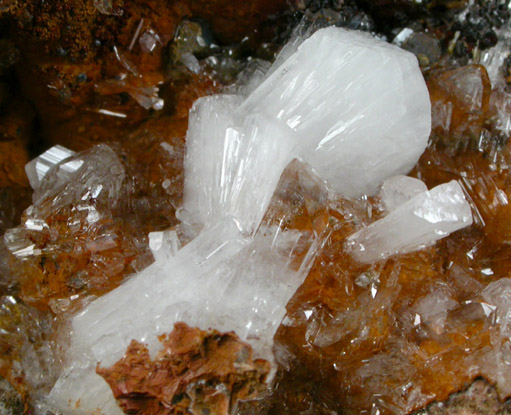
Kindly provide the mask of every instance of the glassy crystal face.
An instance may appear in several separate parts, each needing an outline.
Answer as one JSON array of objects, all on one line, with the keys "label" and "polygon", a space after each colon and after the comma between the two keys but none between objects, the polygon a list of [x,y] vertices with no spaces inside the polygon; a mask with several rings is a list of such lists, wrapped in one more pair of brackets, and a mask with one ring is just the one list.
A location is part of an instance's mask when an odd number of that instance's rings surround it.
[{"label": "glassy crystal face", "polygon": [[455,180],[418,194],[399,206],[385,217],[350,236],[347,240],[348,251],[359,261],[365,263],[371,263],[385,259],[394,254],[413,252],[434,242],[457,230],[462,229],[473,223],[471,208],[465,197],[461,187]]},{"label": "glassy crystal face", "polygon": [[113,151],[105,144],[78,155],[61,148],[53,148],[27,167],[29,171],[33,168],[38,181],[33,196],[33,204],[24,212],[21,226],[8,230],[5,234],[5,243],[12,256],[14,270],[19,276],[24,300],[41,307],[50,306],[57,313],[61,307],[67,307],[72,300],[88,295],[105,293],[117,285],[133,268],[143,248],[134,236],[129,236],[129,229],[120,215],[128,194],[125,187],[126,176],[125,169]]}]

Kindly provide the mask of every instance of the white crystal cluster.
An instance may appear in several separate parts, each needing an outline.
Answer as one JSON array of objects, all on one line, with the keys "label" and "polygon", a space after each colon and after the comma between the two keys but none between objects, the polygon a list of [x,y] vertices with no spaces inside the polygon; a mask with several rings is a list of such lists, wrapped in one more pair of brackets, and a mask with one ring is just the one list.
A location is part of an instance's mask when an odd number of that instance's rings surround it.
[{"label": "white crystal cluster", "polygon": [[428,92],[414,55],[382,41],[377,41],[367,34],[332,28],[328,28],[317,32],[299,46],[297,51],[271,72],[267,79],[245,100],[239,111],[256,112],[280,120],[298,135],[299,155],[313,166],[333,187],[336,191],[346,196],[353,197],[374,192],[386,177],[408,172],[415,164],[427,145],[431,126],[430,104]]},{"label": "white crystal cluster", "polygon": [[[285,313],[285,304],[303,281],[315,252],[322,242],[323,234],[287,230],[267,217],[281,212],[281,206],[272,202],[279,193],[291,187],[282,173],[294,158],[305,160],[338,192],[348,197],[372,193],[390,176],[406,173],[412,168],[427,145],[431,122],[429,96],[415,57],[368,35],[337,28],[319,30],[304,42],[295,41],[266,73],[259,71],[236,94],[211,96],[198,100],[191,111],[185,165],[184,205],[180,214],[201,232],[183,248],[176,232],[170,231],[149,235],[156,262],[110,293],[94,301],[71,319],[71,344],[67,358],[67,365],[46,401],[64,411],[113,414],[119,411],[105,382],[95,372],[96,365],[109,366],[121,357],[132,339],[148,344],[151,352],[157,351],[157,335],[171,331],[175,322],[182,321],[194,326],[235,332],[253,345],[256,355],[271,360],[272,339]],[[385,255],[416,249],[470,223],[471,215],[458,184],[450,183],[428,191],[400,178],[397,183],[385,185],[389,216],[352,237],[352,242],[375,261]],[[307,205],[311,210],[328,199],[328,190],[323,181],[303,165],[297,180],[303,180],[301,189],[314,195]],[[380,235],[373,245],[373,235]]]},{"label": "white crystal cluster", "polygon": [[332,27],[320,30],[295,48],[287,48],[258,86],[247,96],[215,96],[199,100],[192,110],[187,145],[188,154],[185,169],[185,193],[184,208],[193,213],[203,225],[211,224],[227,213],[239,219],[245,231],[255,229],[266,208],[283,168],[294,157],[300,157],[311,165],[337,192],[351,198],[374,192],[387,177],[408,172],[415,164],[427,145],[431,126],[431,111],[428,91],[414,55],[365,34]]}]

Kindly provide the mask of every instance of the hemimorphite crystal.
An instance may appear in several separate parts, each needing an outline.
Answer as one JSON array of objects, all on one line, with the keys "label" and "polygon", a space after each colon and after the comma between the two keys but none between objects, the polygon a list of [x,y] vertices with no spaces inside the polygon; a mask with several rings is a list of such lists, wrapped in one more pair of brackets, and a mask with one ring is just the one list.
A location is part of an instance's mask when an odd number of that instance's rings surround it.
[{"label": "hemimorphite crystal", "polygon": [[347,244],[353,256],[360,262],[369,263],[384,259],[393,254],[412,252],[422,247],[427,246],[457,230],[464,228],[472,224],[472,215],[471,208],[465,197],[461,187],[455,180],[419,194],[400,206],[385,217],[360,230],[348,238]]}]

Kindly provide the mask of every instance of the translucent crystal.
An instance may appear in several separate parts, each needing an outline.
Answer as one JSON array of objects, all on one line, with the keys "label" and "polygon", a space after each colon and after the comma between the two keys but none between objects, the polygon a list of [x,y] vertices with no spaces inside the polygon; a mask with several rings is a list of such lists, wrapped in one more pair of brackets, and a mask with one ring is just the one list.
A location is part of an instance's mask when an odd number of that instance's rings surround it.
[{"label": "translucent crystal", "polygon": [[395,176],[385,180],[380,190],[379,195],[382,201],[384,208],[389,212],[394,210],[418,194],[427,191],[427,187],[421,180],[406,176]]},{"label": "translucent crystal", "polygon": [[251,59],[248,63],[246,68],[238,74],[236,81],[234,84],[228,87],[228,91],[235,93],[241,96],[247,96],[260,85],[266,76],[271,66],[270,62],[259,59]]},{"label": "translucent crystal", "polygon": [[446,287],[439,286],[441,287],[433,287],[430,293],[419,299],[418,300],[414,308],[417,314],[414,323],[421,324],[426,324],[430,326],[432,330],[439,335],[443,333],[445,324],[449,311],[455,308],[459,305],[457,301],[453,299]]},{"label": "translucent crystal", "polygon": [[143,255],[146,248],[136,235],[127,229],[126,221],[131,220],[136,223],[126,212],[126,203],[128,199],[128,190],[125,185],[126,175],[124,167],[112,149],[104,144],[65,159],[48,170],[32,195],[33,203],[24,213],[21,226],[6,231],[4,239],[7,247],[14,257],[13,270],[18,274],[23,299],[33,305],[46,306],[55,301],[77,299],[83,295],[105,292],[117,286],[128,272],[133,272],[133,266],[140,260],[139,264],[147,263]]},{"label": "translucent crystal", "polygon": [[[38,188],[43,178],[50,169],[64,160],[69,158],[75,154],[75,152],[59,145],[58,145],[51,148],[31,161],[24,167],[31,186],[34,190]],[[63,166],[62,167],[63,172],[71,173],[81,166],[77,163],[71,163]]]},{"label": "translucent crystal", "polygon": [[176,230],[165,230],[167,231],[152,232],[148,234],[149,240],[149,246],[154,257],[156,261],[163,261],[171,257],[176,255],[177,251],[181,248],[181,244]]},{"label": "translucent crystal", "polygon": [[456,231],[472,224],[472,217],[471,208],[465,197],[461,187],[456,181],[452,181],[419,194],[390,213],[385,217],[360,230],[348,238],[347,243],[354,257],[360,262],[369,263],[385,258],[393,254],[411,252],[434,242]]},{"label": "translucent crystal", "polygon": [[0,350],[2,374],[11,384],[17,387],[23,386],[26,390],[30,391],[32,396],[44,396],[55,381],[59,365],[59,358],[55,351],[53,342],[49,341],[52,329],[52,317],[49,313],[41,312],[32,308],[28,307],[15,297],[4,295],[0,297],[0,343],[7,346]]},{"label": "translucent crystal", "polygon": [[413,32],[402,41],[401,47],[415,54],[419,60],[419,64],[423,67],[430,67],[440,59],[442,52],[439,41],[433,36],[427,33],[421,32]]},{"label": "translucent crystal", "polygon": [[149,29],[140,36],[139,43],[141,48],[143,52],[148,53],[153,52],[158,45],[163,44],[158,34],[151,29]]},{"label": "translucent crystal", "polygon": [[[109,79],[99,82],[96,86],[96,91],[102,95],[109,95],[121,93],[128,93],[139,105],[148,110],[153,109],[158,111],[163,109],[165,103],[163,99],[159,97],[159,85],[161,80],[158,76],[157,79],[145,79],[141,76],[137,67],[118,51],[117,57],[120,62],[130,73],[129,75],[117,78]],[[122,118],[123,115],[116,115]],[[111,113],[106,115],[113,115]]]},{"label": "translucent crystal", "polygon": [[483,52],[480,59],[481,64],[485,66],[493,86],[497,86],[504,82],[504,65],[510,53],[511,39],[510,24],[508,23],[501,28],[497,32],[499,38],[497,44]]},{"label": "translucent crystal", "polygon": [[438,73],[427,80],[432,102],[432,121],[433,135],[443,137],[443,141],[451,145],[467,144],[471,137],[479,137],[485,120],[485,114],[488,109],[491,91],[491,85],[485,68],[480,65],[467,65],[462,67]]},{"label": "translucent crystal", "polygon": [[499,326],[498,331],[492,340],[495,346],[500,352],[505,363],[511,368],[511,278],[503,278],[499,280],[491,283],[482,291],[482,296],[488,303],[496,308],[495,312],[496,322]]},{"label": "translucent crystal", "polygon": [[266,79],[243,103],[239,109],[240,113],[258,112],[280,121],[298,134],[301,156],[307,161],[340,193],[349,196],[356,196],[374,191],[389,176],[409,172],[426,146],[431,126],[429,95],[415,57],[410,53],[373,38],[368,34],[336,28],[326,28],[318,31],[305,41],[279,66]]}]

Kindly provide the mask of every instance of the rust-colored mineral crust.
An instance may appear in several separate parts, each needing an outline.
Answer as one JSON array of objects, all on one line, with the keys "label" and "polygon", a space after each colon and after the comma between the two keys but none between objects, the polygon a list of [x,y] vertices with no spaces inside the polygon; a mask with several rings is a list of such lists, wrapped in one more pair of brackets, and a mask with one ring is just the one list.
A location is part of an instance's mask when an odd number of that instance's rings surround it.
[{"label": "rust-colored mineral crust", "polygon": [[204,331],[197,328],[192,328],[184,323],[177,323],[171,333],[160,337],[163,347],[154,360],[150,357],[148,349],[142,344],[133,340],[124,357],[110,368],[97,367],[97,372],[106,380],[119,404],[126,414],[157,415],[175,414],[212,415],[229,415],[239,400],[253,399],[266,389],[265,381],[269,371],[269,363],[263,360],[253,359],[251,346],[241,341],[234,333],[223,333],[213,330]]},{"label": "rust-colored mineral crust", "polygon": [[[183,18],[205,18],[223,42],[238,42],[245,38],[260,37],[260,28],[268,17],[284,9],[287,1],[258,0],[253,2],[239,3],[223,0],[208,2],[189,0],[170,2],[163,0],[126,0],[112,1],[111,11],[96,7],[93,1],[65,0],[43,2],[29,0],[14,1],[5,14],[14,41],[21,54],[16,69],[23,92],[36,106],[41,124],[41,134],[48,143],[64,145],[75,150],[83,150],[93,144],[121,138],[128,132],[150,116],[156,106],[151,100],[158,100],[158,88],[169,81],[167,48]],[[174,112],[174,106],[166,104],[164,112]]]}]

